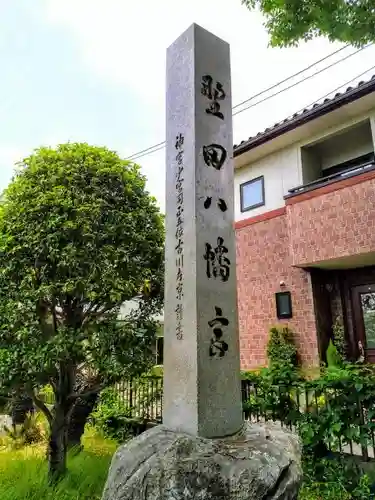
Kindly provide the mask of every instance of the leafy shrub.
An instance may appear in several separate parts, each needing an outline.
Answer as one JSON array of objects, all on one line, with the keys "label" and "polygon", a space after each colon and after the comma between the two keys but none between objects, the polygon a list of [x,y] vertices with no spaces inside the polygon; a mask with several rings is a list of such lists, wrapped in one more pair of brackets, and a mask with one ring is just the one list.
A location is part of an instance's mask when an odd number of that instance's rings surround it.
[{"label": "leafy shrub", "polygon": [[250,381],[252,388],[250,396],[243,404],[244,414],[251,415],[262,416],[268,419],[279,420],[288,425],[294,424],[298,419],[299,412],[296,395],[301,379],[298,371],[291,365],[274,364],[269,368],[265,368],[257,372],[247,372],[246,379]]},{"label": "leafy shrub", "polygon": [[298,500],[369,500],[374,498],[371,483],[370,477],[366,474],[353,462],[346,459],[336,457],[316,460],[312,456],[306,455],[303,463],[304,475],[303,486]]},{"label": "leafy shrub", "polygon": [[[347,364],[341,369],[328,369],[324,371],[319,379],[302,384],[301,389],[305,392],[313,395],[306,412],[301,412],[298,423],[299,430],[305,447],[313,451],[329,447],[334,451],[339,451],[340,447],[352,441],[363,447],[367,447],[371,442],[372,432],[375,428],[375,375],[374,368]],[[323,404],[318,404],[319,398],[323,400]]]},{"label": "leafy shrub", "polygon": [[26,420],[29,413],[34,413],[35,409],[31,397],[26,394],[19,391],[15,391],[12,395],[11,401],[9,407],[11,417],[14,425],[22,425]]},{"label": "leafy shrub", "polygon": [[124,404],[119,397],[118,391],[114,388],[108,388],[101,393],[98,405],[91,415],[90,419],[93,425],[102,432],[105,437],[114,439],[120,443],[124,442],[131,436],[137,435],[146,430],[147,423],[141,419],[132,418],[131,413],[131,409]]},{"label": "leafy shrub", "polygon": [[130,411],[120,399],[117,391],[113,388],[108,388],[101,392],[98,405],[91,415],[90,421],[102,432],[104,436],[115,439],[119,442],[123,442],[127,439],[126,425],[126,421],[131,415]]},{"label": "leafy shrub", "polygon": [[273,383],[272,378],[267,371],[261,379],[262,383],[254,385],[254,390],[252,390],[250,396],[247,401],[243,403],[243,408],[246,415],[258,416],[266,418],[268,420],[279,420],[288,425],[292,425],[296,418],[296,413],[299,410],[293,397],[293,390],[286,391],[281,387]]},{"label": "leafy shrub", "polygon": [[[260,370],[256,372],[249,372],[243,377],[253,382],[255,388],[249,399],[243,404],[245,413],[265,416],[268,419],[278,419],[290,426],[295,419],[295,413],[298,409],[293,394],[293,387],[300,381],[300,375],[296,369],[297,363],[297,350],[294,343],[292,331],[286,326],[275,326],[270,329],[270,335],[267,347],[267,354],[269,362],[269,367]],[[286,386],[289,390],[284,390]]]},{"label": "leafy shrub", "polygon": [[270,419],[278,420],[297,429],[300,435],[305,450],[319,457],[325,456],[329,450],[338,451],[346,444],[353,442],[365,448],[372,443],[372,433],[375,429],[375,372],[374,367],[370,366],[353,365],[345,364],[343,369],[333,368],[322,370],[320,378],[313,380],[302,380],[297,372],[284,371],[271,367],[248,377],[253,384],[250,396],[244,404],[244,411],[250,414],[263,416]]},{"label": "leafy shrub", "polygon": [[339,368],[342,364],[342,358],[337,348],[333,343],[331,338],[326,352],[327,366],[330,368]]},{"label": "leafy shrub", "polygon": [[32,444],[47,441],[48,432],[47,429],[47,423],[43,414],[39,413],[28,413],[23,423],[19,425],[14,425],[12,429],[4,426],[4,430],[8,438],[11,442],[11,446],[17,449]]},{"label": "leafy shrub", "polygon": [[345,330],[342,322],[340,318],[338,317],[337,317],[332,327],[333,331],[334,344],[342,361],[346,360],[347,354],[347,348],[345,336]]},{"label": "leafy shrub", "polygon": [[152,368],[150,371],[150,376],[153,377],[163,377],[163,367],[162,365],[158,365],[153,367]]},{"label": "leafy shrub", "polygon": [[55,399],[55,397],[53,389],[51,385],[47,384],[40,389],[39,394],[39,395],[44,402],[48,404],[53,404]]},{"label": "leafy shrub", "polygon": [[275,326],[270,329],[270,335],[267,347],[267,355],[270,366],[274,365],[293,366],[297,366],[297,349],[295,345],[292,331],[286,326],[280,325],[282,326]]}]

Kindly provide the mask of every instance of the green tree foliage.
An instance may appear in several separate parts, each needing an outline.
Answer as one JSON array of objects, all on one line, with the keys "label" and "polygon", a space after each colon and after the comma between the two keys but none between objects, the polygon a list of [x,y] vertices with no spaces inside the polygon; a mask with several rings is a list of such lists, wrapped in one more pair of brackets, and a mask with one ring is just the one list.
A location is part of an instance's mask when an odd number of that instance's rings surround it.
[{"label": "green tree foliage", "polygon": [[343,361],[341,356],[337,348],[334,344],[331,339],[328,346],[326,353],[327,365],[330,368],[337,368],[341,366]]},{"label": "green tree foliage", "polygon": [[331,41],[337,41],[359,46],[375,41],[375,3],[370,0],[331,0],[327,1],[317,0],[241,0],[250,9],[259,9],[266,19],[265,25],[270,37],[271,46],[294,46],[301,40],[309,40],[317,36],[325,36]]},{"label": "green tree foliage", "polygon": [[342,321],[340,317],[337,317],[332,327],[333,333],[334,345],[335,345],[340,356],[343,361],[347,359],[347,349],[345,333],[345,329]]},{"label": "green tree foliage", "polygon": [[270,331],[269,340],[267,346],[267,355],[270,365],[273,366],[277,365],[286,368],[291,367],[295,367],[297,363],[297,349],[295,345],[293,332],[285,325],[271,327]]},{"label": "green tree foliage", "polygon": [[[66,471],[66,439],[70,416],[78,399],[84,398],[126,376],[134,376],[149,368],[151,360],[151,346],[157,326],[152,317],[162,306],[164,228],[162,218],[156,205],[145,189],[145,180],[141,175],[138,166],[120,159],[117,154],[106,149],[85,144],[64,144],[54,149],[42,147],[21,162],[16,175],[6,192],[0,215],[0,379],[3,386],[27,392],[46,416],[50,426],[49,467],[51,480],[60,476]],[[53,388],[55,403],[51,411],[37,396],[37,387],[46,384]],[[120,304],[133,299],[136,305],[124,321],[118,321]],[[75,392],[77,376],[84,374],[88,382],[81,391]]]}]

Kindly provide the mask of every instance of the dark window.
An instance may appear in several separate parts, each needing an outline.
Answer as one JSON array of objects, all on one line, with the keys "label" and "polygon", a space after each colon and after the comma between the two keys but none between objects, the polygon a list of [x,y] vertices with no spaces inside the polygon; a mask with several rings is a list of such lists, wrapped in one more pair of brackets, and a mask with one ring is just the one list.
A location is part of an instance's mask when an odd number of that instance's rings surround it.
[{"label": "dark window", "polygon": [[156,340],[156,365],[163,365],[163,337],[157,337]]},{"label": "dark window", "polygon": [[285,291],[287,292],[279,292],[275,294],[276,300],[276,305],[277,315],[278,319],[287,319],[292,317],[292,310],[291,295],[289,291]]},{"label": "dark window", "polygon": [[265,205],[264,177],[263,175],[259,177],[251,180],[244,183],[240,185],[240,194],[241,212],[243,212]]}]

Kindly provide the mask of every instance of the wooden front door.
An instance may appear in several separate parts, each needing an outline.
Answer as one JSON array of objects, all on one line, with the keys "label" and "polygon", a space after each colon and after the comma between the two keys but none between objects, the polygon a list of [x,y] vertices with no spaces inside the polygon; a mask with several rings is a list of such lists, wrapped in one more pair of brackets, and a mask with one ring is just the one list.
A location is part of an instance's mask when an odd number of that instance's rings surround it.
[{"label": "wooden front door", "polygon": [[366,285],[352,287],[353,324],[359,354],[363,354],[367,362],[375,363],[375,283]]}]

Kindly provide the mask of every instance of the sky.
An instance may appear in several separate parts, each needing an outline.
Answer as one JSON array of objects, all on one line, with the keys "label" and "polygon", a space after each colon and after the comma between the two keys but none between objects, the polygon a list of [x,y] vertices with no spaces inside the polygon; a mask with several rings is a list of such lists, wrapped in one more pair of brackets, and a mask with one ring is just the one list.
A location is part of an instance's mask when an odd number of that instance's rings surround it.
[{"label": "sky", "polygon": [[[69,141],[83,141],[96,145],[105,145],[125,158],[165,139],[165,66],[166,48],[184,31],[195,22],[230,43],[231,51],[233,105],[241,102],[331,53],[342,46],[321,38],[290,49],[270,48],[268,36],[259,13],[250,12],[237,0],[113,0],[0,0],[0,60],[1,64],[0,93],[0,190],[4,189],[11,179],[15,163],[41,145],[50,146]],[[375,47],[372,46],[275,97],[256,105],[234,117],[234,142],[238,143],[310,104],[362,73],[367,72],[352,83],[368,79],[375,71]],[[136,160],[147,178],[147,188],[164,211],[165,153],[164,149]],[[276,90],[297,81],[354,52],[355,48],[349,47]],[[269,92],[248,103],[253,104],[271,94]]]}]

